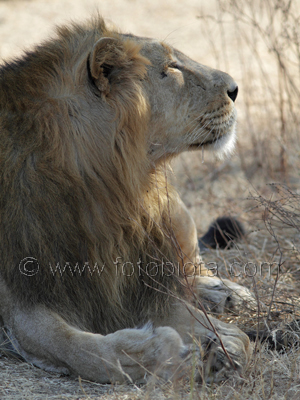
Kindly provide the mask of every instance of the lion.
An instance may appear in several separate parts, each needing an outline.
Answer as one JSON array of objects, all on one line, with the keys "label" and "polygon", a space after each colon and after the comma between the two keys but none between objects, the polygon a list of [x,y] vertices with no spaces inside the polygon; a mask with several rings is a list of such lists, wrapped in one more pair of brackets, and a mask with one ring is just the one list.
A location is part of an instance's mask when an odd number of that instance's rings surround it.
[{"label": "lion", "polygon": [[242,371],[252,354],[249,339],[238,327],[224,323],[208,315],[191,303],[191,289],[219,299],[221,282],[216,278],[187,275],[185,266],[199,266],[200,260],[195,223],[168,179],[168,167],[170,160],[183,151],[211,149],[223,154],[230,154],[235,143],[237,85],[229,75],[197,63],[164,42],[117,32],[108,28],[100,17],[85,24],[58,28],[56,37],[25,53],[21,58],[3,65],[0,70],[0,172],[0,255],[0,312],[4,332],[16,352],[27,361],[48,371],[77,375],[101,383],[130,381],[141,381],[154,374],[165,379],[188,375],[196,353],[200,379],[220,381],[234,371]]}]

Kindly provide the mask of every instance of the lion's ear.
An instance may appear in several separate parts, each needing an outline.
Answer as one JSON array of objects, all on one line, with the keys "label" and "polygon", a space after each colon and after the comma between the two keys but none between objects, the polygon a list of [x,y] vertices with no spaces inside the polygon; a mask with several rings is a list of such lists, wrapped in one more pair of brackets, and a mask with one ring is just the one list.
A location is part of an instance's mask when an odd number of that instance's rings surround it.
[{"label": "lion's ear", "polygon": [[94,46],[90,55],[90,70],[91,76],[95,84],[99,90],[105,94],[109,93],[114,70],[121,66],[122,62],[124,58],[124,52],[121,41],[115,38],[109,37],[103,37],[96,42]]},{"label": "lion's ear", "polygon": [[105,95],[109,94],[112,90],[113,86],[121,88],[120,87],[137,80],[142,80],[145,76],[147,72],[147,66],[152,63],[140,53],[141,47],[138,43],[128,39],[123,41],[121,38],[107,37],[103,37],[96,42],[89,57],[90,76],[97,88]]}]

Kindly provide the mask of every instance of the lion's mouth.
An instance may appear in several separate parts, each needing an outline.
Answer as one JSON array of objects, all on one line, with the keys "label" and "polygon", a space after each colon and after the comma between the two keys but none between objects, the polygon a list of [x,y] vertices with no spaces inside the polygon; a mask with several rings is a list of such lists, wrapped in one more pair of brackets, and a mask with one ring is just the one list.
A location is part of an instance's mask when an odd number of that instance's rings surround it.
[{"label": "lion's mouth", "polygon": [[[228,144],[228,142],[232,142],[234,135],[236,123],[236,114],[235,110],[226,118],[222,117],[222,121],[219,121],[219,123],[212,123],[208,124],[202,119],[200,120],[201,124],[201,135],[204,139],[202,141],[200,136],[198,141],[189,145],[188,150],[194,150],[208,148],[212,148],[217,150]],[[208,138],[205,140],[205,135]]]},{"label": "lion's mouth", "polygon": [[195,150],[208,146],[215,144],[219,139],[220,138],[217,138],[210,140],[203,143],[204,142],[196,143],[189,145],[189,150]]}]

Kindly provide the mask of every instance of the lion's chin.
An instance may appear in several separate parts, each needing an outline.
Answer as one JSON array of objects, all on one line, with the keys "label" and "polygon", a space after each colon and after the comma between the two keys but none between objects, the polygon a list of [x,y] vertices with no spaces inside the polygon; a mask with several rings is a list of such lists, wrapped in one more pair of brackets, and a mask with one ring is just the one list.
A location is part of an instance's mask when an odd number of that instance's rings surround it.
[{"label": "lion's chin", "polygon": [[202,144],[195,143],[195,144],[190,145],[188,150],[192,151],[202,149],[214,151],[220,159],[222,159],[229,156],[233,153],[235,147],[236,141],[236,129],[235,125],[230,129],[231,130],[219,138],[215,140],[209,141]]},{"label": "lion's chin", "polygon": [[211,149],[216,152],[217,156],[221,159],[230,156],[233,152],[235,148],[237,138],[236,133],[236,126],[234,125],[230,131],[215,142],[212,145]]}]

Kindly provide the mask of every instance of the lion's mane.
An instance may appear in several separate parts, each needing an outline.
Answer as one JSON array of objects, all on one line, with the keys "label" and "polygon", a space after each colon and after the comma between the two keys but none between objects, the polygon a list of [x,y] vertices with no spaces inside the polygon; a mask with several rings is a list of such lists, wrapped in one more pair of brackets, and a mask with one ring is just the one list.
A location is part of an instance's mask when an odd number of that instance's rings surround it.
[{"label": "lion's mane", "polygon": [[[3,276],[7,284],[22,305],[39,304],[58,310],[65,319],[92,332],[107,333],[146,322],[154,314],[165,314],[169,302],[164,291],[180,291],[176,276],[159,275],[154,278],[144,272],[149,262],[177,261],[176,252],[165,236],[172,233],[169,198],[173,196],[171,188],[166,188],[165,169],[152,166],[147,157],[144,133],[149,119],[148,105],[139,81],[145,77],[148,61],[139,54],[139,46],[128,40],[123,42],[124,56],[118,58],[122,64],[119,74],[111,79],[118,79],[123,90],[110,93],[102,109],[97,108],[87,89],[91,83],[82,72],[87,68],[88,56],[87,51],[100,36],[118,36],[108,29],[102,21],[97,20],[91,28],[76,27],[59,29],[57,40],[47,42],[14,63],[4,65],[0,70],[1,135],[0,150],[0,222],[0,250]],[[83,56],[76,68],[76,76],[66,74],[79,55]],[[34,259],[33,270],[24,272],[24,259]],[[119,267],[131,267],[130,274]]]}]

